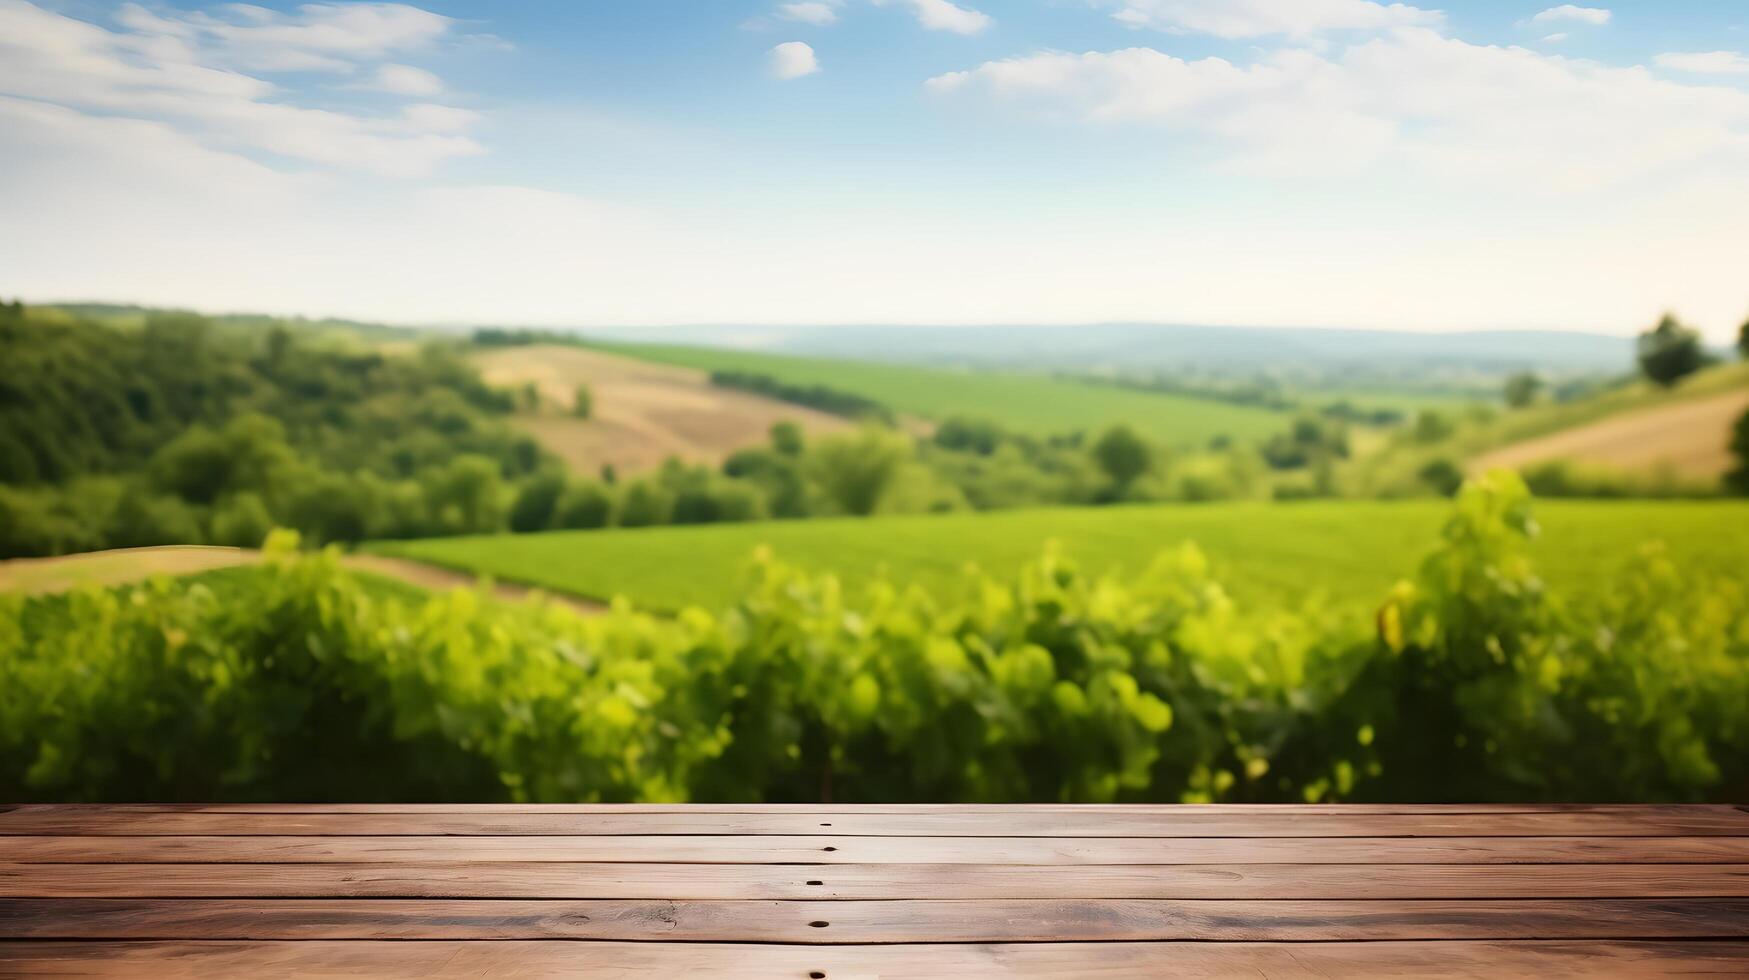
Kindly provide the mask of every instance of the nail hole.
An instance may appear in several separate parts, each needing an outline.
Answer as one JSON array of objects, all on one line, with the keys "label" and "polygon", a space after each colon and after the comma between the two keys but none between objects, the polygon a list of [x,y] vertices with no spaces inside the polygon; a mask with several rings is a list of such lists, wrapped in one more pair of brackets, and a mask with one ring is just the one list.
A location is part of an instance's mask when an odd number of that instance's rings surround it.
[{"label": "nail hole", "polygon": [[821,920],[816,920],[809,923],[810,927],[821,928],[829,926],[829,922]]},{"label": "nail hole", "polygon": [[819,886],[823,885],[823,880],[810,880],[805,883],[810,886]]},{"label": "nail hole", "polygon": [[824,980],[826,974],[821,971],[812,971],[807,975],[813,980]]},{"label": "nail hole", "polygon": [[834,846],[827,846],[823,848],[823,851],[829,852],[833,852],[838,849]]}]

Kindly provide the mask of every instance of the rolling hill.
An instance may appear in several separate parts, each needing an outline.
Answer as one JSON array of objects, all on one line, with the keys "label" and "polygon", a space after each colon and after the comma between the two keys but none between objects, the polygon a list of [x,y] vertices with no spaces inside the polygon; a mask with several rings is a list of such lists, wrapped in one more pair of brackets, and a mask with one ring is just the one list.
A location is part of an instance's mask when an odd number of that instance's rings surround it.
[{"label": "rolling hill", "polygon": [[627,357],[707,371],[722,369],[764,374],[794,384],[819,384],[873,399],[897,412],[937,421],[956,415],[993,419],[1013,429],[1039,436],[1095,431],[1116,423],[1128,423],[1152,438],[1174,446],[1201,446],[1218,435],[1245,442],[1266,437],[1284,429],[1291,419],[1286,413],[1192,396],[1137,391],[1086,383],[1034,373],[957,370],[878,362],[799,357],[711,348],[617,343],[606,348]]},{"label": "rolling hill", "polygon": [[[832,571],[853,589],[885,569],[898,583],[950,590],[968,562],[1005,577],[1055,539],[1067,556],[1096,571],[1138,570],[1169,546],[1193,540],[1209,554],[1218,578],[1242,600],[1293,603],[1321,595],[1357,610],[1369,609],[1433,547],[1451,505],[1442,499],[1398,502],[1319,502],[1290,505],[1255,503],[1069,508],[490,536],[376,543],[374,550],[601,600],[620,595],[655,609],[726,605],[737,595],[748,558],[756,548],[769,547],[779,559],[819,572]],[[1646,540],[1662,540],[1689,574],[1708,572],[1749,578],[1749,502],[1638,502],[1542,501],[1536,511],[1545,531],[1534,554],[1552,585],[1603,588]]]},{"label": "rolling hill", "polygon": [[[718,464],[732,451],[766,440],[771,425],[782,420],[795,421],[812,435],[851,428],[850,421],[812,409],[711,384],[705,371],[625,357],[583,347],[557,344],[486,348],[473,357],[488,383],[505,388],[534,384],[544,400],[558,410],[523,414],[515,421],[576,472],[593,474],[606,464],[625,474],[657,468],[670,455],[689,462]],[[578,384],[588,384],[594,400],[591,418],[581,419],[570,414]]]},{"label": "rolling hill", "polygon": [[1510,413],[1465,437],[1472,473],[1498,466],[1517,468],[1550,461],[1568,461],[1619,472],[1644,473],[1663,471],[1685,478],[1716,480],[1733,464],[1728,448],[1732,426],[1749,408],[1749,364],[1730,364],[1703,370],[1668,390],[1640,381],[1572,403],[1545,405]]}]

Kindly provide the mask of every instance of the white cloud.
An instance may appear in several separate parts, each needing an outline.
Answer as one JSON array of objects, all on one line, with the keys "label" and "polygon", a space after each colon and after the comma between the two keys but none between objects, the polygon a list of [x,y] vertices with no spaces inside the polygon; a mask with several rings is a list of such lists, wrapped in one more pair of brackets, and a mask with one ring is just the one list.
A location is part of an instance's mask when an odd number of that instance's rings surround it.
[{"label": "white cloud", "polygon": [[805,2],[783,3],[778,8],[778,15],[783,19],[818,26],[825,26],[836,22],[838,18],[834,3],[822,2],[818,0],[809,0]]},{"label": "white cloud", "polygon": [[[295,104],[295,95],[268,81],[245,73],[236,64],[320,66],[325,71],[355,55],[371,56],[430,36],[429,21],[406,13],[414,9],[375,5],[341,11],[311,5],[290,16],[238,5],[227,9],[231,20],[219,21],[204,14],[156,14],[137,7],[124,8],[120,20],[132,28],[118,33],[16,0],[0,0],[0,93],[64,107],[166,123],[208,146],[263,151],[309,162],[403,176],[423,174],[446,158],[483,152],[481,147],[463,134],[463,110],[432,111],[442,107],[415,107],[397,116],[382,117]],[[362,33],[349,38],[338,37],[355,27]],[[398,77],[405,91],[411,75]]]},{"label": "white cloud", "polygon": [[1541,39],[1546,43],[1560,43],[1566,41],[1570,35],[1564,32],[1557,32],[1545,36]]},{"label": "white cloud", "polygon": [[433,96],[443,94],[444,88],[442,80],[433,73],[416,67],[399,64],[384,64],[377,69],[371,87],[384,92],[409,96]]},{"label": "white cloud", "polygon": [[1214,57],[1188,61],[1148,48],[1078,54],[1047,53],[995,62],[930,79],[927,86],[941,92],[969,91],[1022,102],[1059,115],[1102,123],[1147,122],[1218,146],[1235,166],[1272,172],[1361,171],[1377,166],[1449,178],[1571,190],[1598,187],[1685,163],[1749,164],[1749,92],[1664,81],[1639,68],[1617,68],[1514,48],[1475,45],[1420,29],[1406,29],[1346,47],[1330,57],[1304,50],[1279,50],[1245,66]]},{"label": "white cloud", "polygon": [[[719,323],[974,323],[1140,321],[1464,328],[1483,326],[1578,326],[1622,332],[1645,327],[1671,302],[1724,339],[1742,319],[1743,225],[1749,221],[1749,186],[1727,174],[1710,185],[1647,184],[1646,195],[1590,196],[1549,218],[1522,194],[1477,194],[1448,211],[1381,207],[1374,198],[1324,194],[1292,198],[1296,221],[1283,221],[1279,199],[1262,197],[1198,209],[1125,201],[1114,211],[1089,206],[1054,215],[1022,207],[994,222],[885,194],[832,209],[790,210],[761,201],[701,218],[697,208],[634,209],[575,195],[514,187],[352,183],[321,175],[287,174],[195,141],[171,126],[0,98],[0,294],[34,299],[103,298],[206,309],[340,315],[403,322],[578,324]],[[1271,180],[1270,190],[1291,193],[1294,184]]]},{"label": "white cloud", "polygon": [[878,5],[897,2],[910,7],[920,25],[929,30],[944,31],[965,35],[977,34],[988,28],[994,21],[990,16],[978,10],[959,6],[947,0],[873,0]]},{"label": "white cloud", "polygon": [[1598,26],[1608,25],[1612,18],[1612,13],[1609,9],[1581,7],[1573,4],[1564,4],[1541,11],[1532,17],[1529,22],[1536,24],[1569,21]]},{"label": "white cloud", "polygon": [[[1152,28],[1170,32],[1205,34],[1231,39],[1281,34],[1300,37],[1336,30],[1374,30],[1413,25],[1437,25],[1443,21],[1442,13],[1398,3],[1385,4],[1361,0],[1119,0],[1121,6],[1112,17],[1128,26]],[[1098,6],[1110,6],[1113,0],[1091,0]]]},{"label": "white cloud", "polygon": [[219,6],[213,13],[201,11],[153,11],[133,3],[124,4],[115,16],[118,23],[138,35],[176,43],[201,54],[203,62],[248,71],[309,71],[350,72],[355,62],[427,46],[447,34],[453,22],[447,17],[404,4],[384,3],[329,4],[309,3],[288,14],[240,3]]},{"label": "white cloud", "polygon": [[771,74],[780,79],[794,79],[818,72],[820,67],[814,51],[808,44],[798,41],[779,43],[769,50]]},{"label": "white cloud", "polygon": [[1749,57],[1737,52],[1727,51],[1686,53],[1668,53],[1656,55],[1655,61],[1659,66],[1685,72],[1705,74],[1749,74]]}]

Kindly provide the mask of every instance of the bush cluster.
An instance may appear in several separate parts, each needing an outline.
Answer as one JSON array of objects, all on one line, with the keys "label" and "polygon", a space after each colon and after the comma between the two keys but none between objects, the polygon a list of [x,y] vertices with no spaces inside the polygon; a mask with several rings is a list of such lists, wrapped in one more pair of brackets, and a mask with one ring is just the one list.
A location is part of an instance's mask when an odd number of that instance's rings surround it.
[{"label": "bush cluster", "polygon": [[0,558],[155,544],[217,543],[256,546],[273,524],[296,526],[317,542],[499,530],[509,486],[551,463],[534,442],[506,425],[512,398],[491,388],[451,350],[434,346],[403,356],[315,342],[282,328],[229,329],[192,314],[148,314],[139,329],[120,329],[87,320],[35,320],[19,306],[0,308],[0,346],[8,365],[0,375]]},{"label": "bush cluster", "polygon": [[734,370],[711,371],[710,380],[713,385],[751,392],[778,400],[814,408],[824,412],[854,419],[879,421],[890,425],[896,423],[896,416],[888,407],[873,399],[820,384],[796,384],[762,373]]},{"label": "bush cluster", "polygon": [[541,603],[501,604],[469,590],[423,599],[383,593],[343,572],[332,554],[298,555],[283,531],[268,566],[241,580],[82,591],[51,599],[0,598],[0,800],[273,799],[628,801],[940,801],[1689,800],[1744,797],[1749,788],[1749,607],[1740,582],[1691,582],[1654,551],[1638,557],[1607,596],[1566,601],[1545,591],[1524,556],[1533,525],[1523,484],[1504,475],[1466,486],[1441,541],[1414,580],[1393,590],[1373,623],[1339,623],[1314,610],[1241,611],[1192,545],[1168,549],[1148,573],[1129,580],[1091,578],[1050,552],[1008,582],[969,572],[957,595],[932,595],[886,583],[851,598],[830,578],[808,578],[762,555],[734,608],[660,619],[621,605],[594,619]]}]

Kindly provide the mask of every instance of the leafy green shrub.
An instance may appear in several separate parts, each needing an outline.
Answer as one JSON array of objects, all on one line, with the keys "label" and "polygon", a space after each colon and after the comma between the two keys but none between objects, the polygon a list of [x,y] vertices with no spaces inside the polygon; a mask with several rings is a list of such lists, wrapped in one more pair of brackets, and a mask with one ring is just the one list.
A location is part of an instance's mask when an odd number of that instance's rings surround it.
[{"label": "leafy green shrub", "polygon": [[[1736,494],[1749,495],[1749,410],[1737,420],[1733,428],[1730,448],[1736,460],[1736,466],[1725,475],[1725,487]],[[1749,336],[1749,324],[1746,324],[1745,336]]]},{"label": "leafy green shrub", "polygon": [[412,600],[350,576],[331,553],[299,555],[285,532],[270,540],[268,564],[232,577],[36,599],[0,595],[0,799],[954,800],[977,801],[1232,800],[1688,800],[1740,796],[1749,779],[1749,602],[1741,582],[1687,580],[1656,551],[1639,556],[1608,595],[1578,603],[1547,594],[1524,555],[1535,528],[1523,483],[1506,473],[1467,485],[1441,542],[1415,580],[1394,590],[1373,625],[1338,621],[1318,610],[1241,611],[1191,544],[1168,549],[1146,573],[1122,580],[1088,577],[1053,552],[1005,583],[969,572],[958,594],[935,595],[882,582],[853,599],[830,577],[808,577],[759,554],[743,597],[718,616],[694,608],[665,619],[619,605],[593,619],[538,603],[504,604],[467,590]]},{"label": "leafy green shrub", "polygon": [[1528,487],[1538,496],[1557,498],[1657,498],[1706,497],[1716,495],[1718,490],[1716,482],[1685,476],[1668,467],[1660,467],[1647,472],[1635,472],[1590,465],[1567,460],[1551,460],[1524,467],[1522,475]]},{"label": "leafy green shrub", "polygon": [[589,529],[609,526],[613,517],[614,502],[610,485],[594,481],[579,481],[568,485],[555,510],[553,526],[560,529]]}]

